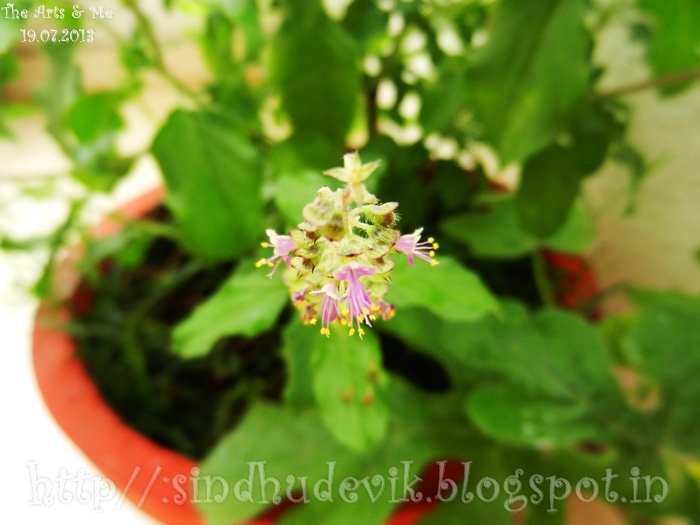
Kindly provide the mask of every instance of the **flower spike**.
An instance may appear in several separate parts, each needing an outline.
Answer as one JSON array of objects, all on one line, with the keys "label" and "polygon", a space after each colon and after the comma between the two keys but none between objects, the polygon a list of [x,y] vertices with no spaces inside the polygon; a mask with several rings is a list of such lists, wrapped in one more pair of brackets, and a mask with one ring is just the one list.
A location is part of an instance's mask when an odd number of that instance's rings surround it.
[{"label": "flower spike", "polygon": [[346,187],[333,191],[327,187],[320,188],[315,199],[303,208],[304,221],[287,235],[279,235],[273,230],[266,230],[270,241],[261,244],[266,248],[273,248],[273,256],[257,261],[256,266],[272,266],[271,277],[282,262],[286,267],[283,277],[304,324],[315,325],[320,316],[321,334],[329,337],[333,322],[345,328],[349,337],[357,333],[360,338],[365,334],[365,326],[369,327],[380,317],[385,321],[394,317],[395,309],[384,298],[389,289],[390,273],[394,266],[391,256],[397,253],[405,254],[411,266],[416,256],[434,266],[438,264],[434,257],[438,245],[432,237],[421,242],[422,228],[404,236],[394,228],[398,216],[396,212],[397,203],[379,203],[376,197],[367,191],[364,182],[379,166],[379,161],[362,164],[358,152],[345,154],[343,167],[323,172],[345,183]]}]

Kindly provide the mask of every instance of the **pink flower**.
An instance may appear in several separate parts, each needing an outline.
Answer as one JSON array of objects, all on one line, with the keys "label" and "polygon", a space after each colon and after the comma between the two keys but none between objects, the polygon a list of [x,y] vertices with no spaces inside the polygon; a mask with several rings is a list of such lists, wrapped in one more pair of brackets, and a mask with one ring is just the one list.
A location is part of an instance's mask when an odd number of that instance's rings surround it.
[{"label": "pink flower", "polygon": [[271,247],[274,249],[272,257],[260,259],[255,266],[260,267],[266,264],[272,267],[275,260],[279,259],[274,265],[273,269],[268,276],[272,276],[275,272],[279,263],[283,260],[286,264],[290,264],[289,252],[296,250],[297,246],[293,239],[289,236],[276,234],[275,230],[269,229],[266,232],[270,239],[270,243],[262,243],[262,246],[267,248]]},{"label": "pink flower", "polygon": [[350,335],[354,334],[353,322],[356,321],[360,338],[365,333],[360,325],[362,321],[371,326],[370,320],[374,317],[371,312],[377,310],[373,307],[368,293],[359,278],[363,276],[372,275],[377,272],[374,267],[363,265],[353,262],[349,262],[334,272],[334,277],[339,280],[347,281],[346,293],[341,297],[345,299],[346,306],[343,313],[349,316]]},{"label": "pink flower", "polygon": [[409,265],[413,266],[415,256],[428,261],[433,267],[439,263],[434,259],[435,250],[439,247],[431,236],[427,241],[419,242],[423,228],[419,228],[412,234],[401,235],[394,248],[398,251],[406,254]]},{"label": "pink flower", "polygon": [[329,282],[323,286],[320,290],[310,292],[311,295],[321,296],[322,294],[323,298],[321,305],[321,334],[328,336],[330,336],[330,332],[329,327],[331,322],[340,317],[338,306],[338,291],[335,282]]}]

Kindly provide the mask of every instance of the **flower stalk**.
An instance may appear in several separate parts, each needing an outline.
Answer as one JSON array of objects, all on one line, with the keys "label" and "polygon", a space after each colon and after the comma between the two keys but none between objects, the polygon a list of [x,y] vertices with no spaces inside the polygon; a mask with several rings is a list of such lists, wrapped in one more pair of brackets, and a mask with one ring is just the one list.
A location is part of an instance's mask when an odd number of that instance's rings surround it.
[{"label": "flower stalk", "polygon": [[345,187],[333,192],[327,186],[318,190],[316,198],[303,209],[304,221],[286,235],[279,235],[273,230],[266,230],[270,243],[262,243],[263,247],[273,248],[273,256],[257,261],[257,267],[269,266],[274,269],[269,273],[271,277],[282,262],[286,265],[283,278],[290,291],[292,302],[299,309],[303,323],[315,325],[320,315],[320,333],[330,337],[331,325],[346,327],[348,335],[365,335],[364,326],[370,326],[379,317],[388,321],[395,313],[394,306],[384,300],[391,282],[390,275],[395,263],[391,258],[392,254],[403,253],[412,267],[415,257],[425,260],[433,266],[439,264],[434,257],[439,245],[431,238],[421,242],[422,227],[411,234],[403,235],[393,227],[397,221],[397,202],[380,203],[366,188],[364,182],[380,166],[378,161],[363,164],[357,152],[344,155],[344,166],[323,172],[345,183]]}]

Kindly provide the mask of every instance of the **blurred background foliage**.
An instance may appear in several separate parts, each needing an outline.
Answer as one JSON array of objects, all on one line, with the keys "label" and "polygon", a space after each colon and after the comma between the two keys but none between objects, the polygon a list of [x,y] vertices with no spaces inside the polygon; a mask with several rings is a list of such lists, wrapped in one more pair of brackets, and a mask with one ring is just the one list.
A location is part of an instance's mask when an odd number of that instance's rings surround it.
[{"label": "blurred background foliage", "polygon": [[[49,66],[47,80],[34,96],[50,134],[72,164],[72,178],[86,191],[75,197],[64,222],[49,235],[35,238],[0,237],[3,250],[45,249],[49,263],[34,289],[46,299],[61,279],[55,271],[61,248],[78,237],[86,241],[82,284],[73,300],[80,351],[106,396],[131,424],[172,448],[203,460],[204,473],[242,479],[251,458],[277,458],[267,474],[325,476],[326,460],[342,461],[343,474],[360,478],[412,459],[416,473],[434,458],[472,458],[487,475],[523,468],[529,473],[601,479],[611,467],[624,477],[632,466],[669,480],[671,491],[666,501],[623,504],[632,523],[650,523],[667,514],[700,524],[696,461],[700,451],[700,421],[695,403],[700,401],[700,299],[676,293],[625,289],[636,308],[598,320],[603,300],[616,290],[594,290],[581,259],[595,234],[579,200],[583,181],[609,160],[625,166],[631,179],[628,212],[634,212],[634,194],[649,171],[644,154],[626,140],[631,111],[620,97],[646,88],[673,97],[700,78],[700,4],[695,0],[469,0],[359,0],[323,3],[319,0],[166,0],[164,9],[185,15],[209,71],[207,84],[193,87],[168,61],[144,1],[122,0],[115,13],[132,21],[127,31],[111,31],[109,19],[89,26],[68,16],[73,6],[58,1],[68,15],[49,27],[110,33],[125,74],[110,90],[85,91],[78,52],[86,43],[37,42]],[[389,299],[397,306],[397,317],[361,340],[337,336],[327,339],[297,322],[280,279],[268,279],[252,268],[266,227],[285,231],[301,220],[301,209],[327,181],[320,171],[339,164],[343,153],[358,148],[364,161],[383,161],[369,185],[382,201],[399,201],[402,232],[421,227],[441,241],[439,268],[397,266]],[[166,187],[165,205],[108,238],[90,240],[81,214],[88,195],[113,191],[144,155],[156,159]],[[624,21],[631,38],[644,43],[652,79],[605,91],[597,87],[605,69],[593,59],[597,34],[612,21]],[[124,155],[117,140],[125,128],[124,105],[141,98],[153,73],[179,93],[178,105],[159,126],[149,149]],[[317,501],[287,514],[283,523],[383,523],[393,509],[386,496],[381,503],[325,506]],[[509,523],[501,505],[444,505],[421,523]],[[22,66],[15,47],[22,22],[0,17],[0,90],[12,82]],[[229,499],[223,504],[201,505],[211,524],[247,519],[262,509]],[[20,108],[4,102],[0,108],[0,131],[11,141],[10,121]],[[525,523],[564,522],[564,513],[544,514],[532,506]],[[630,484],[619,485],[620,502],[636,500]],[[31,0],[22,0],[16,7],[35,8]]]}]

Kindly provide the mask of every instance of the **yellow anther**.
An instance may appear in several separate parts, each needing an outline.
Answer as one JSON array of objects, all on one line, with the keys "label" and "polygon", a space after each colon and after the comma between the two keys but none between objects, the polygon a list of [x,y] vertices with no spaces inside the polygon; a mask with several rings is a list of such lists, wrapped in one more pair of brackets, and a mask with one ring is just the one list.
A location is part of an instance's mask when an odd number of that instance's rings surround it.
[{"label": "yellow anther", "polygon": [[261,242],[261,246],[264,248],[268,248],[269,244],[268,246],[268,243],[264,242]]},{"label": "yellow anther", "polygon": [[328,328],[322,327],[324,328],[321,328],[320,332],[322,335],[326,335],[328,338],[330,334],[330,330]]},{"label": "yellow anther", "polygon": [[355,332],[356,331],[352,328],[351,327],[348,333],[349,336],[353,336]]},{"label": "yellow anther", "polygon": [[258,269],[259,268],[266,264],[266,259],[263,258],[256,262],[255,265]]},{"label": "yellow anther", "polygon": [[371,306],[371,310],[375,312],[379,311],[380,310],[380,306],[374,304]]},{"label": "yellow anther", "polygon": [[342,311],[343,315],[347,315],[349,314],[349,310],[346,306]]},{"label": "yellow anther", "polygon": [[360,335],[364,335],[365,332],[364,331],[362,328],[358,328],[358,334]]},{"label": "yellow anther", "polygon": [[312,325],[316,325],[317,321],[317,320],[318,319],[314,318],[309,321],[309,323]]},{"label": "yellow anther", "polygon": [[341,322],[341,325],[345,326],[349,323],[348,322],[346,319],[342,318],[340,322]]},{"label": "yellow anther", "polygon": [[372,321],[375,321],[376,320],[376,316],[374,315],[369,315],[369,319]]},{"label": "yellow anther", "polygon": [[429,256],[432,257],[436,256],[435,255],[435,251],[430,250],[432,251],[429,252]]},{"label": "yellow anther", "polygon": [[435,241],[436,240],[432,237],[429,237],[427,240],[428,243],[434,243]]},{"label": "yellow anther", "polygon": [[275,265],[271,262],[269,262],[266,264],[270,267],[272,267]]},{"label": "yellow anther", "polygon": [[364,308],[363,307],[362,312],[365,316],[369,315],[370,311],[368,308]]},{"label": "yellow anther", "polygon": [[436,241],[434,244],[433,242],[433,249],[435,249],[435,250],[439,249],[439,245]]},{"label": "yellow anther", "polygon": [[430,262],[431,266],[436,266],[438,265],[438,261],[434,260],[433,260]]},{"label": "yellow anther", "polygon": [[303,299],[296,304],[296,307],[299,309],[303,309],[305,305],[305,301]]}]

